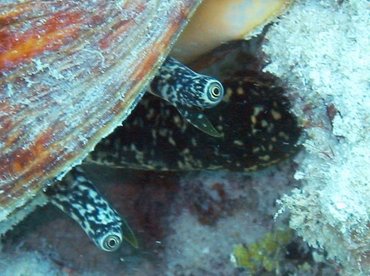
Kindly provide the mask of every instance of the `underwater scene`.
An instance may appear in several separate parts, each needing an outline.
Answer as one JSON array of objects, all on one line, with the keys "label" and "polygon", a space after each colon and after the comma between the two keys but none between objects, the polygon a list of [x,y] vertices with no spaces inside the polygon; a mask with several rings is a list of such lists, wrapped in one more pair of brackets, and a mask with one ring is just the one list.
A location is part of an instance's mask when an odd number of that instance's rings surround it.
[{"label": "underwater scene", "polygon": [[92,1],[61,0],[41,1],[0,0],[0,276],[43,275],[118,275],[214,276],[285,275],[310,276],[370,275],[370,59],[369,50],[370,0],[333,0],[321,1],[293,0],[174,0]]}]

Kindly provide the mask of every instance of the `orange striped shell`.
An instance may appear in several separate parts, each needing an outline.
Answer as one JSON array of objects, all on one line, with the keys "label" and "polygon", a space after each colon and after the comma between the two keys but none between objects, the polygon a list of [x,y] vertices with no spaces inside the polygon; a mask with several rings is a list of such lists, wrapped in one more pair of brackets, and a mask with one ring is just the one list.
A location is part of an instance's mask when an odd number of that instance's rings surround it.
[{"label": "orange striped shell", "polygon": [[56,0],[46,1],[38,0],[28,1],[6,0],[0,7],[0,234],[8,229],[14,216],[21,210],[31,205],[31,201],[46,184],[50,183],[57,177],[61,178],[71,167],[81,162],[100,140],[107,135],[127,117],[139,99],[174,42],[201,0],[176,0],[146,1],[136,0],[98,1]]}]

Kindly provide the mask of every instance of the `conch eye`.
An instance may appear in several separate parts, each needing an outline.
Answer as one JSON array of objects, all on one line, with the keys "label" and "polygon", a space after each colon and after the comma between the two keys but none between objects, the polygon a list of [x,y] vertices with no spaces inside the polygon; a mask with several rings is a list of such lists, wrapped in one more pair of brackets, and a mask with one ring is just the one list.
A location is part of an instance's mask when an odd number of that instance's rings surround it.
[{"label": "conch eye", "polygon": [[114,251],[119,248],[119,247],[122,242],[121,238],[116,235],[110,235],[106,237],[103,243],[104,250],[109,251]]},{"label": "conch eye", "polygon": [[224,93],[223,86],[218,82],[214,82],[209,86],[208,93],[208,98],[212,101],[216,102],[221,100],[223,97]]}]

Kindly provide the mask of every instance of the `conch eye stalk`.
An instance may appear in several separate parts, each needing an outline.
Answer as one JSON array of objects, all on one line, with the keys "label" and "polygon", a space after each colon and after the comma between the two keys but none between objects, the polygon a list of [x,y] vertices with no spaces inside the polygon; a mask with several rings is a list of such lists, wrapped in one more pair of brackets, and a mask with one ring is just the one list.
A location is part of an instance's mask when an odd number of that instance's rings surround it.
[{"label": "conch eye stalk", "polygon": [[103,197],[94,186],[93,183],[86,178],[81,168],[74,168],[63,180],[61,183],[56,183],[46,191],[46,193],[51,203],[64,212],[77,222],[95,244],[101,249],[105,251],[112,251],[117,250],[122,242],[123,236],[121,228],[122,220],[118,214]]}]

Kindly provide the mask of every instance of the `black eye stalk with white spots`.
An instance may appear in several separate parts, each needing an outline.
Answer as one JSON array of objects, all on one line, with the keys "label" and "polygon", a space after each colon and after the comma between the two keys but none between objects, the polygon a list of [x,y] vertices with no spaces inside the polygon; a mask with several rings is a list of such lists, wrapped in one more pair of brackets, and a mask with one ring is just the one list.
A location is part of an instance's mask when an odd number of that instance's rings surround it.
[{"label": "black eye stalk with white spots", "polygon": [[224,90],[222,84],[217,80],[211,77],[197,73],[176,60],[174,58],[168,57],[159,70],[156,76],[150,86],[150,92],[174,105],[184,118],[193,125],[202,131],[214,137],[221,137],[224,135],[217,130],[215,128],[202,111],[202,109],[206,109],[214,107],[220,103],[224,96]]},{"label": "black eye stalk with white spots", "polygon": [[92,241],[101,249],[105,251],[116,251],[120,246],[123,239],[129,242],[133,247],[138,247],[136,238],[133,232],[125,220],[120,217],[117,213],[102,196],[91,182],[85,178],[84,173],[80,168],[74,168],[70,173],[65,176],[61,182],[47,188],[45,192],[52,204],[60,209],[67,214],[80,225]]}]

